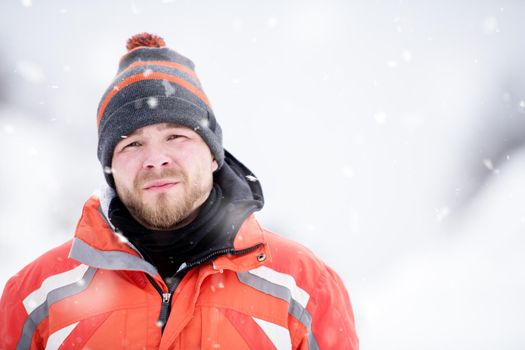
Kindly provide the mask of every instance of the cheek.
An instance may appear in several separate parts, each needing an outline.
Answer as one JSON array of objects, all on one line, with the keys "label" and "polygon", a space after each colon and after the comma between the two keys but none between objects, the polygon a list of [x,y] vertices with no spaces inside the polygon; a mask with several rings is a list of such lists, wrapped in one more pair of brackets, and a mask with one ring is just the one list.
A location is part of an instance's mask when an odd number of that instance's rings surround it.
[{"label": "cheek", "polygon": [[112,165],[113,177],[117,186],[123,186],[128,187],[133,184],[134,175],[136,172],[134,164],[128,160],[124,159],[117,159]]}]

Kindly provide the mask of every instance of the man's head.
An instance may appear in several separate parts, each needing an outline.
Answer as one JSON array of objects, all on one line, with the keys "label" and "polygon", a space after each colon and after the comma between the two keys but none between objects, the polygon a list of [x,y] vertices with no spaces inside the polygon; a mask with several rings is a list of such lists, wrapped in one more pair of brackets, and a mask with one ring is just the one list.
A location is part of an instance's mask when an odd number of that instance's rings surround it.
[{"label": "man's head", "polygon": [[208,147],[201,137],[191,129],[176,124],[162,123],[147,126],[136,130],[124,139],[119,142],[115,148],[112,159],[113,175],[118,195],[135,219],[148,228],[159,230],[168,230],[183,226],[192,221],[197,214],[197,210],[207,198],[212,188],[213,178],[212,173],[219,167]]},{"label": "man's head", "polygon": [[143,33],[134,36],[127,41],[128,52],[120,59],[118,73],[104,94],[99,104],[97,117],[98,135],[98,157],[104,169],[107,182],[110,186],[115,187],[114,180],[111,172],[113,152],[117,144],[122,138],[145,126],[162,123],[173,123],[190,128],[197,133],[208,146],[220,168],[224,160],[221,129],[215,118],[209,102],[194,71],[194,65],[191,60],[166,47],[163,39],[154,35]]},{"label": "man's head", "polygon": [[209,102],[194,71],[194,65],[191,60],[166,47],[163,38],[143,32],[129,39],[127,45],[128,52],[121,58],[117,75],[104,94],[99,105],[97,117],[98,135],[98,157],[103,167],[108,184],[113,187],[132,215],[146,227],[161,230],[173,229],[191,221],[196,214],[198,207],[208,198],[213,182],[212,173],[223,165],[224,157],[221,129],[215,118]]}]

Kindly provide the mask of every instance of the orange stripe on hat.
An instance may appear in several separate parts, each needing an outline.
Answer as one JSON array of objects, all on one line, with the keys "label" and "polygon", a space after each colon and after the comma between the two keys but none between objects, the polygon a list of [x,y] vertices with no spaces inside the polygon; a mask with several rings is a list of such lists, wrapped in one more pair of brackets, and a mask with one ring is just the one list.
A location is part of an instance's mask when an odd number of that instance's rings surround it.
[{"label": "orange stripe on hat", "polygon": [[147,80],[166,80],[177,84],[185,88],[192,93],[198,97],[211,109],[210,103],[203,91],[186,80],[179,78],[175,76],[163,73],[155,72],[149,73],[140,73],[132,76],[124,80],[115,86],[113,88],[110,93],[109,92],[102,103],[97,116],[97,128],[100,124],[101,118],[107,106],[111,100],[119,91],[132,84],[140,81]]},{"label": "orange stripe on hat", "polygon": [[137,61],[133,63],[126,67],[126,69],[121,72],[117,77],[121,75],[128,70],[138,66],[151,65],[165,66],[166,67],[174,68],[185,73],[189,75],[193,78],[198,81],[198,78],[195,72],[190,68],[184,65],[175,62],[165,61]]}]

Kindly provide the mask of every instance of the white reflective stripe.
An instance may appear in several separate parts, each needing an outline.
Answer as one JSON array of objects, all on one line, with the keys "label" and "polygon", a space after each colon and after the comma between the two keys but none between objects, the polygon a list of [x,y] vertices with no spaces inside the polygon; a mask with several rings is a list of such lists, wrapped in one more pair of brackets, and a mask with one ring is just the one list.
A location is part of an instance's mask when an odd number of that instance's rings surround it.
[{"label": "white reflective stripe", "polygon": [[50,292],[61,287],[78,282],[82,279],[89,266],[82,264],[73,269],[65,272],[48,277],[42,283],[39,289],[34,291],[24,299],[23,303],[28,314],[29,314],[39,306],[45,302],[47,297]]},{"label": "white reflective stripe", "polygon": [[275,284],[280,285],[289,289],[292,297],[295,300],[305,308],[309,300],[309,294],[304,290],[297,286],[296,282],[293,276],[284,273],[278,272],[265,266],[261,266],[257,268],[249,271],[249,272],[266,280]]},{"label": "white reflective stripe", "polygon": [[78,322],[77,322],[59,330],[51,334],[48,338],[48,339],[45,350],[56,350],[61,346],[64,341],[71,333],[76,326],[77,326]]},{"label": "white reflective stripe", "polygon": [[288,329],[279,325],[260,319],[252,317],[254,320],[262,329],[278,350],[284,350],[284,349],[288,350],[292,349],[292,345],[290,335]]},{"label": "white reflective stripe", "polygon": [[[111,187],[107,186],[106,187],[98,196],[99,198],[100,207],[100,211],[104,218],[104,219],[109,226],[114,230],[115,228],[109,219],[109,207],[111,202],[116,196],[115,192]],[[97,194],[94,195],[97,196]]]}]

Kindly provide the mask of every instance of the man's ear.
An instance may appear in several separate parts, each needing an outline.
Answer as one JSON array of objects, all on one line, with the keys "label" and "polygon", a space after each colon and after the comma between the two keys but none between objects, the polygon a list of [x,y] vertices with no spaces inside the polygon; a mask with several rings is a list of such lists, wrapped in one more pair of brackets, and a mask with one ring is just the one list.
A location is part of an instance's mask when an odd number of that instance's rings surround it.
[{"label": "man's ear", "polygon": [[215,172],[218,168],[218,164],[216,160],[214,159],[213,158],[212,165],[212,171]]}]

